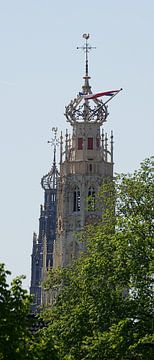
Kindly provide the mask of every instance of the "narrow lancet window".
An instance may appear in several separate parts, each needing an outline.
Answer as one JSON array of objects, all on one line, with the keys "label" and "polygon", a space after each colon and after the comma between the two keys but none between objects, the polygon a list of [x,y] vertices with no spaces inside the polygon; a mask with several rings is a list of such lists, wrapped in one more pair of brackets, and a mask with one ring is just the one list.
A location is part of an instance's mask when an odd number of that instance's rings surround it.
[{"label": "narrow lancet window", "polygon": [[88,192],[88,211],[95,211],[95,191],[94,187],[89,187]]},{"label": "narrow lancet window", "polygon": [[79,187],[76,186],[74,189],[73,198],[73,211],[80,211],[80,191]]}]

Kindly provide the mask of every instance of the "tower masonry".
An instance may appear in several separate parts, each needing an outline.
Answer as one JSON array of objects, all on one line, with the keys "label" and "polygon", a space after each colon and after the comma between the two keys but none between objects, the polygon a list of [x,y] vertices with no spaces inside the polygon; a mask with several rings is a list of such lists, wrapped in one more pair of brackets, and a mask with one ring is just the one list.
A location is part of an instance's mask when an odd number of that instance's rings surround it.
[{"label": "tower masonry", "polygon": [[43,283],[46,278],[48,270],[53,267],[53,246],[56,234],[56,216],[57,194],[57,180],[59,173],[56,164],[56,147],[59,142],[57,139],[57,128],[52,128],[54,133],[54,137],[51,141],[47,141],[54,147],[54,155],[52,167],[48,173],[42,177],[41,181],[41,185],[44,191],[44,204],[40,206],[39,229],[38,237],[36,233],[33,234],[33,244],[31,266],[31,281],[30,292],[34,297],[32,307],[32,312],[36,312],[40,306],[44,303],[44,299],[45,295],[43,289]]},{"label": "tower masonry", "polygon": [[[84,34],[85,43],[82,48],[85,53],[85,68],[84,83],[82,87],[82,92],[78,94],[76,98],[66,107],[65,115],[72,128],[72,132],[71,136],[66,130],[65,139],[61,133],[60,144],[60,174],[57,189],[57,218],[56,239],[54,245],[54,258],[53,265],[55,268],[59,267],[64,267],[70,264],[73,258],[78,256],[84,245],[79,242],[77,235],[83,228],[86,224],[98,221],[101,217],[101,212],[97,205],[97,195],[104,178],[108,177],[113,178],[113,133],[111,132],[110,136],[104,134],[103,125],[106,120],[108,115],[107,104],[109,100],[117,94],[120,90],[107,91],[102,93],[93,94],[89,82],[90,78],[88,68],[88,55],[89,51],[92,47],[88,45],[89,34]],[[111,98],[105,102],[99,99],[102,96],[108,96]]]}]

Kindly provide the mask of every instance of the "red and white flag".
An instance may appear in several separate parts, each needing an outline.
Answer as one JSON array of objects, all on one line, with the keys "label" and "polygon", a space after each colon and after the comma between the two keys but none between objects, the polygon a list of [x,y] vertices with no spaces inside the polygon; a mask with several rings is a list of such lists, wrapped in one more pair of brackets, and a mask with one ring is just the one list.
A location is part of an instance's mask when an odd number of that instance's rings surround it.
[{"label": "red and white flag", "polygon": [[118,89],[120,90],[114,90],[102,92],[93,94],[86,94],[88,95],[81,93],[78,94],[81,96],[85,99],[95,99],[99,97],[106,96],[113,96],[117,94],[115,93],[117,93],[123,89]]}]

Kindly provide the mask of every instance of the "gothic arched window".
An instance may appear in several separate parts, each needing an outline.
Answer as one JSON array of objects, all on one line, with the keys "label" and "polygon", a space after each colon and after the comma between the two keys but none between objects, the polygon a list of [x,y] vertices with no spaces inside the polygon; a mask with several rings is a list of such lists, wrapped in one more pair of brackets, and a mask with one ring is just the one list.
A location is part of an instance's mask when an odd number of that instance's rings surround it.
[{"label": "gothic arched window", "polygon": [[95,211],[95,191],[94,187],[90,186],[88,190],[88,211]]},{"label": "gothic arched window", "polygon": [[73,211],[80,211],[80,190],[78,186],[77,185],[74,189],[73,196]]}]

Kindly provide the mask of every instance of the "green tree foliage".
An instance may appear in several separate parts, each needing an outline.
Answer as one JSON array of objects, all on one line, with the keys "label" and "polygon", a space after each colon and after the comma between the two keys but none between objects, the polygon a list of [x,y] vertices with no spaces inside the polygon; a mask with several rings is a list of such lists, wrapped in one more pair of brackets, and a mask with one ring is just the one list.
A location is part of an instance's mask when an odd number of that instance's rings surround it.
[{"label": "green tree foliage", "polygon": [[31,336],[30,335],[30,321],[28,316],[30,308],[31,297],[27,293],[27,291],[22,288],[22,281],[25,276],[18,277],[13,280],[10,287],[7,283],[7,276],[11,274],[9,271],[5,270],[4,264],[0,264],[0,360],[10,360],[31,359],[30,355],[28,351],[30,343]]},{"label": "green tree foliage", "polygon": [[47,336],[46,349],[49,345],[49,341],[54,342],[54,346],[58,349],[58,359],[72,360],[101,359],[107,360],[144,359],[153,359],[153,317],[152,276],[152,244],[154,232],[153,212],[154,208],[154,179],[151,160],[146,160],[141,165],[140,170],[131,175],[120,175],[115,182],[105,181],[100,194],[100,203],[104,210],[101,223],[87,226],[80,239],[86,243],[87,251],[69,268],[51,272],[48,281],[47,286],[57,292],[57,300],[52,308],[45,311],[43,317],[49,323],[43,333],[43,337]]},{"label": "green tree foliage", "polygon": [[27,316],[29,312],[30,302],[30,297],[27,293],[27,291],[22,289],[22,281],[23,277],[18,277],[14,279],[10,288],[7,282],[7,276],[10,275],[10,272],[6,270],[4,264],[0,264],[0,359],[8,359],[12,360],[25,359],[27,358],[27,348],[29,336],[28,327],[28,320]]},{"label": "green tree foliage", "polygon": [[51,333],[50,328],[46,327],[36,331],[31,342],[31,344],[29,350],[29,354],[31,354],[32,360],[58,360],[59,358],[56,347],[54,344],[53,338]]},{"label": "green tree foliage", "polygon": [[56,351],[53,342],[51,339],[50,332],[47,336],[47,329],[36,330],[42,326],[39,320],[30,314],[30,306],[32,299],[30,295],[28,295],[27,291],[22,288],[22,281],[25,277],[23,276],[18,277],[12,281],[11,286],[8,285],[7,280],[7,276],[11,274],[7,269],[6,271],[4,264],[0,264],[0,360],[42,360],[47,359],[57,360]]}]

